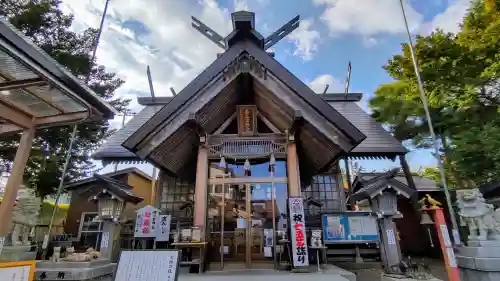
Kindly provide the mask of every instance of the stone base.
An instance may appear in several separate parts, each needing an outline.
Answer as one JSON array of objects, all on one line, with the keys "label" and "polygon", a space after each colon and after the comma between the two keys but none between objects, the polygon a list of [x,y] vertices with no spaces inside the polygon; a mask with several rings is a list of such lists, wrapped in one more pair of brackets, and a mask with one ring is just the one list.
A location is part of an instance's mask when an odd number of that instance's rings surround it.
[{"label": "stone base", "polygon": [[63,261],[55,263],[48,261],[38,261],[37,263],[35,275],[35,280],[62,280],[60,279],[69,280],[92,280],[110,277],[113,275],[116,267],[116,263],[110,263],[109,260],[95,260],[97,261],[85,262],[69,262]]},{"label": "stone base", "polygon": [[[418,281],[418,279],[408,278],[397,278],[399,277],[384,275],[386,274],[382,273],[381,276],[380,280],[383,281]],[[425,279],[428,281],[443,281],[441,280],[436,278],[433,278],[429,279]]]},{"label": "stone base", "polygon": [[457,248],[456,254],[457,264],[459,267],[462,281],[495,281],[500,280],[500,241],[469,241],[467,246]]},{"label": "stone base", "polygon": [[461,281],[496,281],[500,280],[500,272],[488,272],[470,269],[460,268]]},{"label": "stone base", "polygon": [[33,260],[37,259],[36,258],[36,252],[30,252],[32,246],[4,246],[1,254],[0,255],[0,261],[3,262],[26,261]]}]

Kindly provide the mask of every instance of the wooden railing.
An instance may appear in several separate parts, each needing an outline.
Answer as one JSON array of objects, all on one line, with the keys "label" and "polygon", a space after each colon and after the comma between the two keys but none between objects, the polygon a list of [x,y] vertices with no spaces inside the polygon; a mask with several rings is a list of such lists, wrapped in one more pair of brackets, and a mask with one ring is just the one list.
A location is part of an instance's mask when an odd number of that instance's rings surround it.
[{"label": "wooden railing", "polygon": [[252,158],[267,157],[272,154],[273,154],[277,157],[286,155],[286,139],[285,135],[277,134],[264,134],[257,136],[250,136],[246,137],[235,135],[213,135],[209,137],[208,145],[209,147],[209,158],[215,158],[223,156],[233,159],[239,159]]}]

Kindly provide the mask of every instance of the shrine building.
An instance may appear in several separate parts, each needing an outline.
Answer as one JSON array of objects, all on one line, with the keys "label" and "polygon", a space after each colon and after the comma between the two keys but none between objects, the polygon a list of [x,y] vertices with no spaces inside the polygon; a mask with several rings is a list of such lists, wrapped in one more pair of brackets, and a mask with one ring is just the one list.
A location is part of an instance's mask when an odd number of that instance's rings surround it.
[{"label": "shrine building", "polygon": [[177,227],[195,227],[201,230],[203,240],[209,242],[205,257],[207,263],[240,263],[253,268],[273,262],[278,254],[268,249],[267,232],[272,231],[278,239],[287,235],[288,197],[303,197],[304,221],[307,228],[320,227],[320,215],[327,213],[347,211],[347,199],[351,191],[349,182],[344,184],[339,165],[343,161],[358,159],[399,159],[409,187],[416,189],[404,156],[408,150],[358,105],[362,97],[361,93],[316,93],[276,60],[273,53],[266,51],[298,26],[298,16],[266,39],[255,29],[255,14],[241,11],[232,14],[233,31],[224,38],[193,18],[195,27],[224,50],[214,61],[183,89],[172,97],[137,98],[144,108],[119,130],[94,153],[93,157],[107,164],[148,162],[160,170],[156,188],[156,207],[166,214],[172,214],[172,231]]}]

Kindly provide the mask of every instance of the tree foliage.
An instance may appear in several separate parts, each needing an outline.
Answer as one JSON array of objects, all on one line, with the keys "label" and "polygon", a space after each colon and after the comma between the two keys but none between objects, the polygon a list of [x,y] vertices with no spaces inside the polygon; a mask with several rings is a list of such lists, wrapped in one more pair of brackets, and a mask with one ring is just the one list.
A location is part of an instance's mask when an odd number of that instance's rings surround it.
[{"label": "tree foliage", "polygon": [[[492,181],[500,179],[500,143],[496,139],[500,130],[500,120],[498,116],[500,105],[500,33],[500,0],[483,0],[474,2],[464,20],[460,31],[456,34],[446,33],[441,30],[437,30],[426,36],[417,36],[414,46],[420,72],[428,100],[429,109],[434,129],[440,145],[440,155],[451,183],[456,186],[463,187]],[[402,141],[411,140],[415,146],[429,148],[432,144],[414,69],[409,44],[402,44],[401,54],[394,55],[383,68],[395,81],[379,87],[370,103],[374,118],[387,126],[396,138]],[[429,175],[440,176],[434,172],[428,170]]]},{"label": "tree foliage", "polygon": [[[0,15],[4,16],[17,28],[27,36],[36,44],[61,64],[71,71],[77,78],[88,82],[89,87],[119,110],[125,109],[129,101],[114,98],[114,91],[125,82],[114,75],[106,71],[105,67],[93,64],[91,60],[91,54],[95,44],[98,30],[90,28],[81,33],[76,33],[70,30],[73,19],[73,15],[65,15],[58,7],[60,0],[33,0],[27,1],[5,0],[0,2]],[[25,184],[35,189],[38,195],[42,197],[53,194],[56,190],[60,180],[73,126],[58,126],[37,131],[25,172]],[[77,138],[73,146],[72,155],[65,181],[70,181],[86,175],[94,167],[90,159],[90,153],[99,146],[104,139],[112,133],[106,120],[98,122],[91,122],[79,125]],[[19,135],[0,139],[0,156],[4,162],[9,163],[13,161],[19,141]]]}]

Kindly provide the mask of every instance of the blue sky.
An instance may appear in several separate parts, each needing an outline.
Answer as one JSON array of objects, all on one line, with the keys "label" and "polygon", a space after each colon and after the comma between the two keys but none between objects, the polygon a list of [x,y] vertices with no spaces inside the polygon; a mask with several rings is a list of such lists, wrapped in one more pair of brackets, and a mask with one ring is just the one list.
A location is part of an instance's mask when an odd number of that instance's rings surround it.
[{"label": "blue sky", "polygon": [[[348,62],[352,61],[351,92],[363,92],[364,98],[360,105],[368,111],[366,105],[378,85],[392,81],[382,68],[389,58],[400,51],[400,44],[407,41],[398,0],[127,0],[111,0],[97,55],[97,61],[122,77],[126,82],[117,93],[120,97],[133,98],[149,95],[145,66],[150,65],[157,95],[170,95],[170,86],[178,92],[205,67],[212,62],[221,50],[191,27],[191,16],[195,16],[225,37],[231,30],[230,13],[236,10],[248,10],[256,13],[256,27],[265,37],[295,16],[300,14],[301,24],[298,29],[273,47],[277,60],[314,89],[320,91],[329,83],[329,92],[343,92]],[[469,5],[469,0],[410,0],[404,1],[410,28],[413,34],[427,34],[436,28],[455,33]],[[105,0],[64,0],[62,6],[64,11],[75,15],[74,30],[79,31],[87,27],[98,27]],[[435,162],[428,151],[413,151],[406,156],[411,167],[416,170],[420,167],[435,166]],[[400,162],[382,161],[361,161],[359,165],[370,171],[398,166]],[[121,125],[121,116],[112,121],[114,128]],[[137,112],[142,108],[134,101],[131,108]],[[151,167],[143,166],[146,171],[150,173]]]}]

